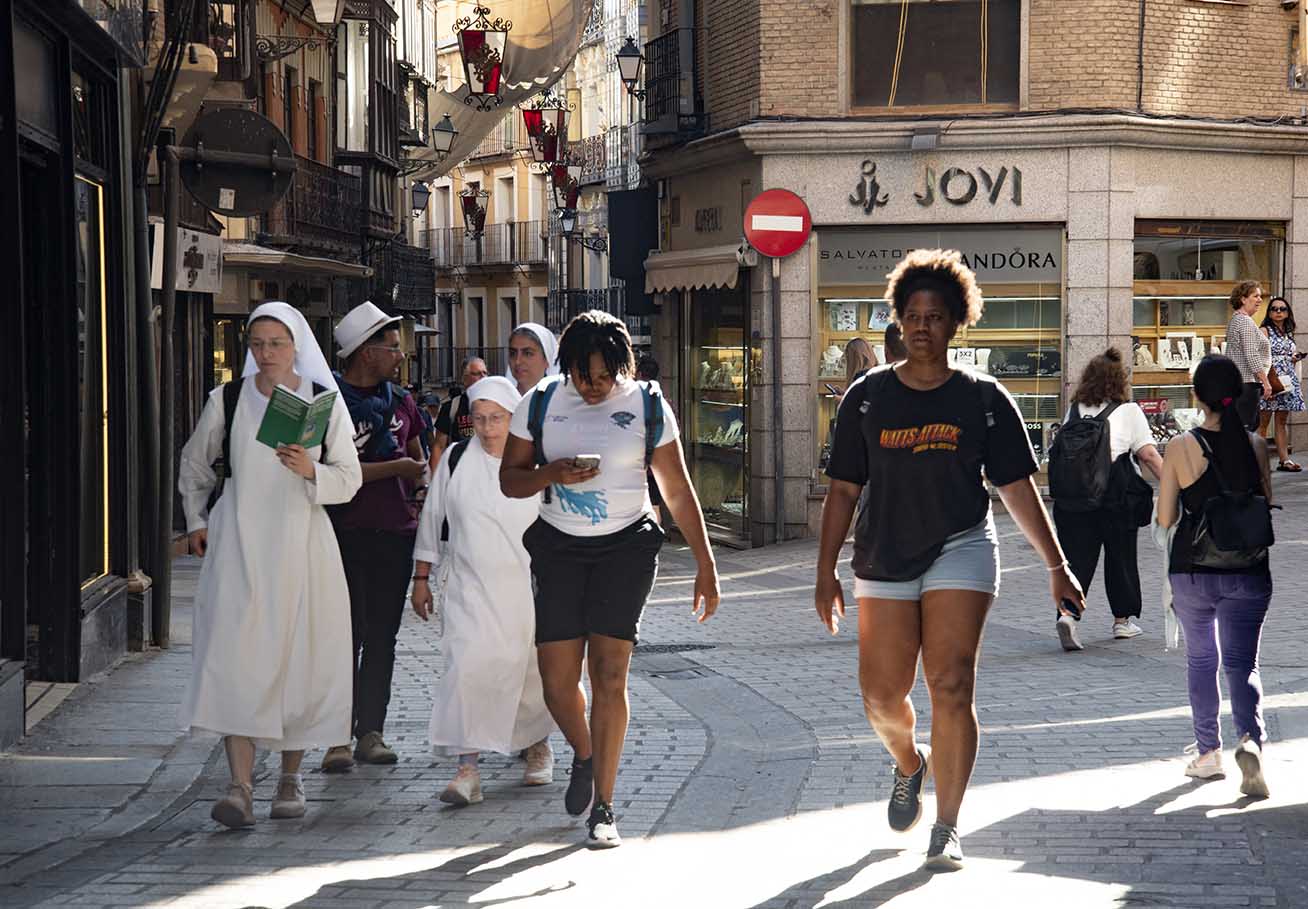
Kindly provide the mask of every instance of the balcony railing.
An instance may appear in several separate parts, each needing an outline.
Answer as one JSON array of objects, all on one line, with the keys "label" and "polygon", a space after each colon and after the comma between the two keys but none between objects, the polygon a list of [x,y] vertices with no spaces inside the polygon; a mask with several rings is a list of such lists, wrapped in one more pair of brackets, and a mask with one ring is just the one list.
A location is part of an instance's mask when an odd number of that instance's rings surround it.
[{"label": "balcony railing", "polygon": [[369,285],[371,299],[389,310],[407,313],[435,313],[435,269],[430,253],[425,248],[396,243],[381,248],[373,253],[369,263],[375,270]]},{"label": "balcony railing", "polygon": [[437,268],[531,265],[543,264],[547,257],[544,221],[508,222],[486,225],[483,235],[477,239],[468,239],[466,228],[447,228],[422,231],[420,241],[429,250]]},{"label": "balcony railing", "polygon": [[582,166],[580,180],[581,185],[606,182],[607,176],[607,163],[606,140],[604,135],[595,135],[570,144],[570,152],[574,160],[580,160]]},{"label": "balcony railing", "polygon": [[606,184],[611,189],[633,188],[639,184],[638,154],[636,143],[639,137],[639,125],[611,127],[605,135],[606,147]]},{"label": "balcony railing", "polygon": [[352,249],[357,257],[362,214],[360,178],[356,176],[298,155],[297,164],[291,189],[264,217],[264,231],[271,242],[341,250]]},{"label": "balcony railing", "polygon": [[607,312],[621,319],[625,319],[625,299],[626,289],[624,284],[617,284],[604,288],[551,290],[548,297],[546,318],[548,327],[557,334],[562,331],[575,316],[583,312],[594,309]]},{"label": "balcony railing", "polygon": [[673,30],[647,43],[644,48],[645,68],[645,133],[650,135],[669,134],[689,135],[702,133],[706,127],[703,107],[694,87],[695,30],[683,28]]},{"label": "balcony railing", "polygon": [[509,155],[528,150],[527,136],[520,113],[515,109],[511,109],[504,116],[487,137],[481,141],[469,158],[478,158]]}]

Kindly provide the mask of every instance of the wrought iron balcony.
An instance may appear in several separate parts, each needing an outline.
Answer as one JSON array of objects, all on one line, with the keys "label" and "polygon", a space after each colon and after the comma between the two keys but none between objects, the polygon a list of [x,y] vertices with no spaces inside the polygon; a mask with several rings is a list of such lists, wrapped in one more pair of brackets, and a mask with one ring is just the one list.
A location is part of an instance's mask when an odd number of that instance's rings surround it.
[{"label": "wrought iron balcony", "polygon": [[639,125],[611,127],[605,135],[606,145],[606,182],[609,189],[630,189],[639,185],[638,151]]},{"label": "wrought iron balcony", "polygon": [[543,265],[546,261],[547,253],[544,221],[506,222],[486,225],[480,238],[470,239],[465,228],[448,228],[422,231],[420,241],[430,252],[438,270],[465,267],[529,266]]},{"label": "wrought iron balcony", "polygon": [[381,247],[372,253],[369,263],[375,271],[369,283],[370,299],[388,311],[418,314],[435,312],[435,270],[432,258],[427,249],[394,242]]},{"label": "wrought iron balcony", "polygon": [[605,288],[581,289],[555,289],[550,291],[547,302],[546,323],[549,328],[556,333],[561,332],[574,317],[583,312],[594,309],[609,313],[621,319],[625,319],[626,288],[624,283],[617,283]]},{"label": "wrought iron balcony", "polygon": [[683,28],[672,30],[644,45],[645,79],[644,135],[665,136],[681,141],[703,134],[708,126],[702,102],[695,85],[696,30]]},{"label": "wrought iron balcony", "polygon": [[357,259],[359,250],[362,212],[360,179],[356,176],[298,155],[292,188],[263,218],[264,241],[273,245],[329,252]]},{"label": "wrought iron balcony", "polygon": [[604,135],[595,135],[570,144],[570,150],[573,160],[581,160],[580,184],[584,185],[605,182],[607,178],[607,163],[606,140]]}]

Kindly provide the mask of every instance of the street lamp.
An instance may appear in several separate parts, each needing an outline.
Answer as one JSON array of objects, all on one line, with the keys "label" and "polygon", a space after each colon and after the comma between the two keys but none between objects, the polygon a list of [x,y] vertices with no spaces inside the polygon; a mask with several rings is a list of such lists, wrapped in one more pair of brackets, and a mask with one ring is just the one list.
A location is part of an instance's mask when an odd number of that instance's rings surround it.
[{"label": "street lamp", "polygon": [[529,107],[524,107],[522,111],[525,128],[529,138],[529,145],[534,165],[551,165],[558,161],[562,141],[566,135],[569,111],[565,104],[551,92],[546,91]]},{"label": "street lamp", "polygon": [[489,193],[472,184],[460,192],[461,206],[467,238],[475,241],[483,235],[486,215],[486,202],[489,197]]},{"label": "street lamp", "polygon": [[457,20],[454,25],[468,89],[467,105],[476,102],[477,110],[485,112],[501,104],[502,71],[508,32],[512,29],[512,22],[499,18],[490,21],[491,10],[479,4],[474,7],[475,18],[464,17]]},{"label": "street lamp", "polygon": [[440,122],[430,130],[433,148],[439,160],[443,160],[448,154],[458,136],[458,132],[449,115],[445,114]]},{"label": "street lamp", "polygon": [[426,183],[421,181],[415,181],[411,187],[412,207],[413,218],[417,219],[424,212],[427,206],[431,195],[431,191]]},{"label": "street lamp", "polygon": [[640,73],[644,59],[634,40],[631,36],[627,36],[624,45],[615,55],[621,79],[629,94],[641,100],[647,95],[645,90],[637,88],[640,78]]}]

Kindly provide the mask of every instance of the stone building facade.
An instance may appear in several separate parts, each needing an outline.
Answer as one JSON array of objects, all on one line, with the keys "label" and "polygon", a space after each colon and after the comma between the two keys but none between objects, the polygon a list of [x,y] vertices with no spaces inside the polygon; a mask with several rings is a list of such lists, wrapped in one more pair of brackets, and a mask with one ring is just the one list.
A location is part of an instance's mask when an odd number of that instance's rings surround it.
[{"label": "stone building facade", "polygon": [[[886,322],[884,276],[906,249],[937,245],[961,249],[977,272],[989,301],[986,321],[957,340],[956,360],[1000,377],[1019,402],[1036,449],[1046,450],[1085,362],[1110,344],[1131,352],[1134,393],[1154,419],[1161,442],[1186,423],[1190,363],[1224,342],[1228,295],[1237,281],[1251,279],[1308,307],[1308,95],[1292,88],[1297,16],[1273,3],[1239,5],[1177,0],[1089,0],[1074,15],[1057,0],[966,0],[928,4],[818,2],[799,6],[736,0],[728,17],[715,5],[665,8],[666,34],[647,45],[645,173],[659,187],[661,248],[646,261],[647,287],[662,302],[654,333],[669,393],[678,402],[695,482],[718,535],[751,546],[816,532],[829,430],[845,377],[840,352],[855,335],[879,345]],[[814,227],[808,246],[780,263],[780,339],[772,337],[772,264],[741,248],[742,214],[755,195],[769,188],[788,188],[806,200]],[[658,54],[676,30],[681,55]],[[780,343],[780,374],[773,369],[773,343]],[[779,461],[784,495],[773,494]]]}]

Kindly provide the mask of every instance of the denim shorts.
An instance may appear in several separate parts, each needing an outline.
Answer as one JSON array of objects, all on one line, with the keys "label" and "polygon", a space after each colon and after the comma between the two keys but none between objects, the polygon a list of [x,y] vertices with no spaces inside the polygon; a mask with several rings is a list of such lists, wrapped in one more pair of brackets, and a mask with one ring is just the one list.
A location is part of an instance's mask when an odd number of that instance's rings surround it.
[{"label": "denim shorts", "polygon": [[960,590],[981,592],[997,596],[999,589],[999,559],[996,528],[991,513],[984,520],[969,530],[948,537],[940,554],[928,569],[917,578],[902,582],[855,579],[854,594],[857,599],[869,598],[893,600],[919,601],[925,592],[939,590]]}]

